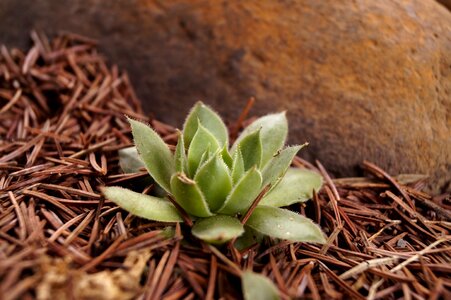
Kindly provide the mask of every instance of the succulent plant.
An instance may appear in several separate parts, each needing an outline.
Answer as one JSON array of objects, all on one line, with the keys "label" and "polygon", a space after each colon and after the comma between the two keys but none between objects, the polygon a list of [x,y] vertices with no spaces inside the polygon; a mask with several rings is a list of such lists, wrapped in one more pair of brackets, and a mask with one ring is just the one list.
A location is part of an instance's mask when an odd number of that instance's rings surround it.
[{"label": "succulent plant", "polygon": [[154,180],[166,193],[166,197],[157,197],[138,193],[119,187],[105,187],[103,192],[106,197],[134,215],[151,220],[166,222],[183,222],[188,217],[193,223],[192,234],[198,238],[212,244],[220,244],[241,236],[247,229],[276,238],[297,241],[323,243],[325,240],[322,231],[310,219],[281,207],[308,200],[312,196],[313,190],[319,190],[322,184],[322,177],[313,171],[290,167],[292,160],[303,145],[284,147],[288,131],[288,123],[284,112],[264,116],[248,125],[229,149],[229,134],[226,126],[217,113],[199,101],[191,110],[178,137],[178,141],[174,153],[152,128],[129,118],[136,148],[123,149],[120,153],[121,166],[126,171],[134,171],[143,165]]}]

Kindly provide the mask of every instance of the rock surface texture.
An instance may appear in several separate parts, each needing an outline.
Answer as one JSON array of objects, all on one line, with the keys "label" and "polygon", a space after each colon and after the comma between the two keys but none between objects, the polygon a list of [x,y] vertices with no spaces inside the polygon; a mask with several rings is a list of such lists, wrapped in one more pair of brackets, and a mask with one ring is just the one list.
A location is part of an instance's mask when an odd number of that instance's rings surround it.
[{"label": "rock surface texture", "polygon": [[433,0],[374,1],[370,0],[346,1],[287,0],[271,1],[203,1],[181,0],[173,1],[139,0],[101,1],[97,0],[57,1],[1,0],[0,5],[0,42],[10,46],[25,46],[30,29],[37,28],[51,34],[59,30],[72,31],[99,39],[101,49],[115,62],[128,70],[146,109],[165,121],[180,125],[187,110],[198,99],[204,100],[229,117],[236,118],[250,95],[258,99],[252,114],[258,115],[273,111],[287,110],[291,125],[290,138],[293,143],[311,142],[303,156],[309,159],[318,159],[330,170],[339,175],[355,175],[356,166],[365,159],[374,162],[392,173],[431,173],[435,191],[449,189],[451,174],[451,12]]}]

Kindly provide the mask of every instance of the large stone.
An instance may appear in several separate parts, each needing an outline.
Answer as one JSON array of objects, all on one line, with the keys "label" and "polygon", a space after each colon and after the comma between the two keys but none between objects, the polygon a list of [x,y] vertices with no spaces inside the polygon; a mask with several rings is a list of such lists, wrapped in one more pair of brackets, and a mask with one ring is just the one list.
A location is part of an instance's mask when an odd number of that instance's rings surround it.
[{"label": "large stone", "polygon": [[292,143],[309,141],[310,145],[303,155],[310,159],[319,158],[328,169],[340,175],[355,174],[355,167],[365,159],[375,162],[392,173],[411,172],[432,173],[434,187],[449,187],[451,172],[451,13],[433,0],[392,0],[326,1],[307,0],[251,1],[206,1],[180,0],[174,1],[138,0],[100,1],[96,0],[58,1],[1,0],[0,5],[0,43],[23,46],[29,31],[35,27],[52,34],[58,30],[69,30],[99,39],[102,50],[115,62],[128,69],[145,107],[160,119],[180,125],[189,107],[198,99],[204,100],[229,117],[236,118],[248,97],[255,96],[258,100],[253,113],[257,115],[276,110],[287,110],[291,126],[290,137]]},{"label": "large stone", "polygon": [[451,0],[437,0],[437,1],[446,7],[451,10]]}]

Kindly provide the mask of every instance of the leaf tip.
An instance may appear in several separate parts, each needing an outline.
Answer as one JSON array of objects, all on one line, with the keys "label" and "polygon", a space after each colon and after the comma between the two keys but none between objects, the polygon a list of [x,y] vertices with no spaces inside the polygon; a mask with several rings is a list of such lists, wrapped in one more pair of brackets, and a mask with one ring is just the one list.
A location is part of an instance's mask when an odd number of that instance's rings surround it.
[{"label": "leaf tip", "polygon": [[104,186],[100,186],[99,189],[102,194],[105,195],[105,191],[106,191],[108,187]]},{"label": "leaf tip", "polygon": [[325,238],[324,232],[320,237],[318,241],[318,243],[323,244],[325,244],[327,241],[326,236]]},{"label": "leaf tip", "polygon": [[204,101],[198,100],[197,100],[194,106],[194,108],[202,106],[204,106],[206,105],[202,102]]},{"label": "leaf tip", "polygon": [[136,120],[131,117],[127,115],[125,115],[126,118],[129,123],[136,122]]},{"label": "leaf tip", "polygon": [[127,120],[130,124],[132,131],[133,132],[137,126],[148,126],[148,125],[143,123],[143,122],[136,120],[131,117],[127,116]]}]

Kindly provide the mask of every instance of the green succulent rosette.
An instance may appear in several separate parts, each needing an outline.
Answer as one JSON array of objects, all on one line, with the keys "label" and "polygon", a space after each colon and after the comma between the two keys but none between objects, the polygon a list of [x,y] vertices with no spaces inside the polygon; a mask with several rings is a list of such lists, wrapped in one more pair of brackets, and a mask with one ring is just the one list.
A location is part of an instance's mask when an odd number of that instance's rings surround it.
[{"label": "green succulent rosette", "polygon": [[[285,147],[288,130],[288,123],[284,112],[264,116],[256,120],[246,128],[230,147],[229,142],[229,134],[226,126],[217,113],[200,101],[191,110],[184,124],[183,131],[179,133],[176,149],[173,153],[159,135],[150,126],[129,118],[136,147],[120,150],[120,162],[124,171],[133,172],[144,166],[153,179],[189,216],[193,221],[192,234],[198,238],[213,244],[220,244],[243,235],[247,229],[273,237],[292,241],[325,243],[324,235],[318,226],[309,219],[282,207],[310,199],[314,190],[318,191],[322,185],[322,176],[308,169],[290,168],[293,158],[304,145],[300,145]],[[180,212],[168,199],[141,194],[119,187],[104,187],[103,192],[105,197],[136,216],[162,222],[183,222]],[[263,190],[267,191],[244,225],[241,219]]]}]

